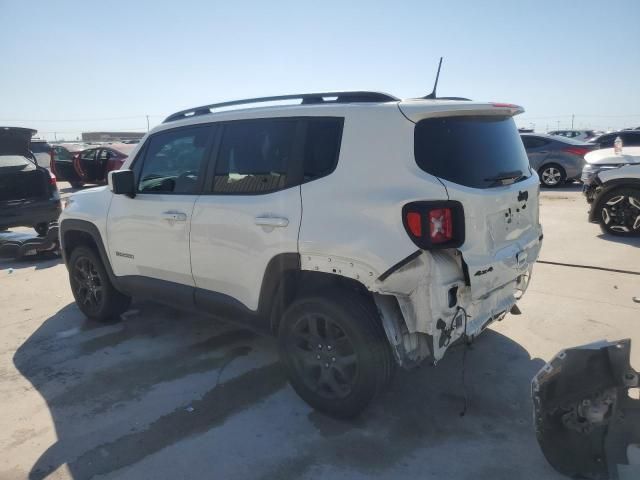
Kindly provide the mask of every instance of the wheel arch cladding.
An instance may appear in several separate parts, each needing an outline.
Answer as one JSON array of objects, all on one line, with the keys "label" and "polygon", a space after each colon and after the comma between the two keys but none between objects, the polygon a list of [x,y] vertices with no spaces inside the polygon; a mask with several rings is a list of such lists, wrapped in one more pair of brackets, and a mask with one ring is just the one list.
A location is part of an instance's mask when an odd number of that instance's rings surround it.
[{"label": "wheel arch cladding", "polygon": [[77,245],[87,245],[96,250],[103,264],[111,282],[117,290],[121,290],[118,286],[116,278],[111,267],[107,253],[100,232],[96,226],[90,222],[84,220],[70,219],[65,219],[60,224],[60,238],[61,250],[65,264],[69,268],[68,262],[71,252]]}]

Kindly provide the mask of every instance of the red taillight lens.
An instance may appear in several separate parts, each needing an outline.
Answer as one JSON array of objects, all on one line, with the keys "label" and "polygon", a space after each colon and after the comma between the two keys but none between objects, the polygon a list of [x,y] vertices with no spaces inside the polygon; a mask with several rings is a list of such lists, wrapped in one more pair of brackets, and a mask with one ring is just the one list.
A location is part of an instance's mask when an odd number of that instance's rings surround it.
[{"label": "red taillight lens", "polygon": [[591,149],[583,147],[568,147],[563,149],[563,151],[569,153],[580,156],[584,156],[585,155],[591,151]]},{"label": "red taillight lens", "polygon": [[464,214],[462,204],[456,201],[418,201],[407,204],[403,207],[403,224],[407,233],[413,242],[422,249],[443,248],[457,248],[463,244],[465,235]]},{"label": "red taillight lens", "polygon": [[407,228],[408,227],[412,235],[418,237],[422,237],[422,229],[421,214],[416,212],[408,212],[406,215]]},{"label": "red taillight lens", "polygon": [[429,229],[431,241],[437,244],[453,240],[453,230],[452,213],[450,208],[441,208],[430,210],[428,214],[429,222]]},{"label": "red taillight lens", "polygon": [[51,185],[56,186],[57,182],[56,176],[51,172],[49,172],[50,178],[49,182],[50,184]]}]

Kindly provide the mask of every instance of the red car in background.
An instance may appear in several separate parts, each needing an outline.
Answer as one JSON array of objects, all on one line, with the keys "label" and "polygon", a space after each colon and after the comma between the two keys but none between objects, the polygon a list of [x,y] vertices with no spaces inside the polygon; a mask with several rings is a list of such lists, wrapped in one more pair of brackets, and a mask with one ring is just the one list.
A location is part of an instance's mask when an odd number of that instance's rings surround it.
[{"label": "red car in background", "polygon": [[[70,165],[66,164],[64,169],[62,158],[56,159],[55,149],[52,155],[51,166],[52,170],[59,180],[69,181],[74,188],[78,188],[85,184],[101,184],[106,183],[108,171],[118,170],[122,165],[130,153],[137,145],[131,144],[122,144],[118,144],[102,145],[89,148],[71,154],[71,160]],[[58,176],[59,170],[62,175]]]}]

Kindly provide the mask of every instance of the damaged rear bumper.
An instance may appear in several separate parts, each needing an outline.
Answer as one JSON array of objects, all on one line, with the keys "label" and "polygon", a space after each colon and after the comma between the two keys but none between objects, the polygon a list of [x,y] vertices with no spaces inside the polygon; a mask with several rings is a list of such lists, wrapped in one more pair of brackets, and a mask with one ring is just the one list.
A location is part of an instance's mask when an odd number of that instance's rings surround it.
[{"label": "damaged rear bumper", "polygon": [[471,340],[478,335],[492,322],[503,317],[509,312],[526,290],[532,274],[533,263],[537,258],[540,242],[538,242],[535,249],[531,250],[526,261],[513,266],[510,274],[506,276],[503,267],[494,263],[493,271],[500,271],[503,281],[486,289],[479,296],[477,287],[465,272],[466,267],[462,254],[456,250],[446,250],[423,253],[396,271],[378,285],[375,299],[381,314],[387,335],[394,349],[398,363],[404,366],[412,366],[430,357],[435,363],[442,358],[450,345],[464,337]]},{"label": "damaged rear bumper", "polygon": [[[552,466],[561,473],[574,478],[601,479],[640,479],[640,401],[637,397],[640,375],[630,367],[630,339],[613,342],[602,342],[568,349],[561,352],[542,368],[532,381],[532,391],[536,436],[544,455]],[[636,394],[634,399],[630,394],[633,389]]]}]

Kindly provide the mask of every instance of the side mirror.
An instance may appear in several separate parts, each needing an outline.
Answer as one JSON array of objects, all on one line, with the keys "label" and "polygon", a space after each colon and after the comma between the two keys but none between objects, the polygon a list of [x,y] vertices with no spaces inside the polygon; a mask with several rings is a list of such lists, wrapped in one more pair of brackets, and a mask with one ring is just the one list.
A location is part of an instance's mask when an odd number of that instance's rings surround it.
[{"label": "side mirror", "polygon": [[110,171],[108,175],[108,183],[111,190],[114,194],[121,195],[127,195],[133,199],[135,196],[135,184],[134,171],[126,169],[124,170],[118,170]]}]

